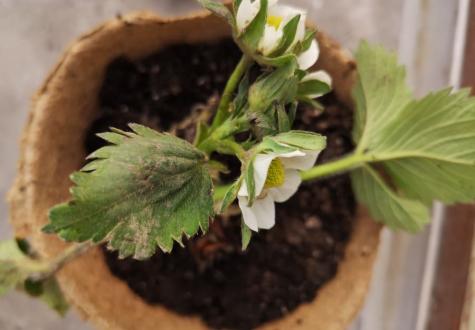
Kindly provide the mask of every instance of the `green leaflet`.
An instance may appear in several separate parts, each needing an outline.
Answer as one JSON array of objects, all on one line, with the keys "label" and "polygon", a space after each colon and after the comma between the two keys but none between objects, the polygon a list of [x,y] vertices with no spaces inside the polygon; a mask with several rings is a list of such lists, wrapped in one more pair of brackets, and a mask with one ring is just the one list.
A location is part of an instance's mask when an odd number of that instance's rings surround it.
[{"label": "green leaflet", "polygon": [[[355,124],[353,135],[357,144],[356,155],[364,158],[369,163],[379,163],[391,182],[397,187],[397,193],[390,190],[375,171],[371,171],[369,167],[352,173],[353,186],[360,200],[367,205],[373,216],[394,228],[400,228],[412,231],[419,230],[428,220],[428,206],[435,199],[446,203],[467,202],[475,200],[475,98],[469,96],[469,91],[452,92],[448,89],[433,93],[419,100],[413,100],[404,80],[405,72],[403,68],[397,65],[396,58],[379,47],[370,46],[363,42],[356,55],[358,63],[358,79],[354,94],[356,105]],[[427,210],[422,210],[423,204]]]},{"label": "green leaflet", "polygon": [[164,251],[168,252],[172,250],[174,241],[181,243],[183,233],[187,236],[195,235],[200,230],[207,231],[209,219],[213,214],[212,183],[210,176],[203,164],[205,160],[205,155],[187,142],[171,135],[159,133],[143,126],[131,124],[132,132],[124,132],[119,130],[99,135],[113,145],[101,148],[88,157],[93,160],[80,171],[73,174],[72,179],[76,185],[71,190],[73,200],[50,209],[50,223],[43,230],[49,233],[56,233],[67,241],[84,241],[91,240],[96,243],[108,241],[109,248],[119,251],[120,257],[132,256],[137,259],[143,259],[149,257],[155,253],[157,245]]},{"label": "green leaflet", "polygon": [[411,232],[415,232],[423,228],[423,226],[429,222],[429,212],[427,207],[420,202],[400,197],[387,186],[375,171],[368,166],[366,166],[351,173],[351,178],[358,201],[368,206],[369,211],[376,221],[382,222],[392,229],[403,229]]},{"label": "green leaflet", "polygon": [[356,104],[355,122],[354,126],[353,135],[354,140],[358,145],[358,150],[362,151],[370,144],[381,135],[381,132],[387,124],[393,120],[406,104],[407,104],[413,99],[405,80],[405,71],[404,67],[398,65],[396,56],[388,52],[382,47],[369,45],[367,42],[362,42],[359,47],[356,53],[356,59],[358,67],[357,83],[353,92],[353,97]]}]

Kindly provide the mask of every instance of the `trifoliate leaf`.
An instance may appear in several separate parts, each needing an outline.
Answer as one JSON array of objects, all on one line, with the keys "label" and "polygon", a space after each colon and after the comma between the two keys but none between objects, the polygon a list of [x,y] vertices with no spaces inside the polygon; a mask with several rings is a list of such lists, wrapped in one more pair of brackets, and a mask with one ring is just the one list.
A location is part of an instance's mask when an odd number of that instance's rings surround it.
[{"label": "trifoliate leaf", "polygon": [[315,151],[319,151],[323,150],[326,146],[326,137],[316,133],[308,131],[293,130],[287,132],[281,133],[275,136],[269,137],[267,138],[281,144],[299,149]]},{"label": "trifoliate leaf", "polygon": [[260,8],[257,14],[250,24],[245,29],[241,36],[238,36],[243,42],[247,47],[254,51],[257,49],[259,42],[263,35],[267,19],[268,0],[254,0],[256,1],[260,1]]},{"label": "trifoliate leaf", "polygon": [[218,1],[208,0],[198,0],[198,1],[202,6],[218,16],[225,19],[233,28],[235,24],[234,22],[234,18],[230,10],[222,3]]},{"label": "trifoliate leaf", "polygon": [[110,249],[118,250],[120,257],[132,256],[137,259],[143,259],[149,257],[155,253],[157,245],[164,251],[168,252],[172,250],[174,241],[181,243],[183,233],[187,236],[195,235],[199,229],[207,231],[209,219],[213,213],[212,182],[209,174],[204,166],[205,155],[190,144],[174,136],[159,133],[143,126],[132,124],[132,132],[117,131],[99,135],[113,144],[96,151],[88,157],[94,160],[71,177],[76,186],[71,189],[73,201],[53,207],[50,212],[50,224],[44,228],[44,232],[55,233],[67,241],[84,241],[91,240],[96,243],[108,240]]},{"label": "trifoliate leaf", "polygon": [[373,169],[368,166],[362,168],[352,172],[351,176],[356,195],[359,202],[367,205],[372,216],[377,222],[382,222],[393,229],[403,229],[411,232],[415,232],[423,228],[423,226],[429,222],[429,212],[427,207],[423,204],[417,201],[404,198],[399,196],[393,191],[386,184]]},{"label": "trifoliate leaf", "polygon": [[246,250],[250,242],[252,236],[252,232],[250,228],[245,224],[244,220],[241,220],[241,233],[242,249],[243,251]]},{"label": "trifoliate leaf", "polygon": [[[377,181],[377,172],[368,174],[368,170],[352,173],[354,188],[360,200],[366,203],[373,215],[391,226],[411,230],[419,229],[427,220],[428,206],[433,200],[439,200],[447,203],[468,202],[475,199],[475,98],[469,96],[469,91],[464,91],[453,93],[449,90],[443,90],[429,95],[420,100],[413,100],[404,80],[405,74],[404,69],[397,65],[395,56],[380,48],[363,43],[357,53],[358,79],[354,94],[356,105],[356,120],[353,135],[357,143],[356,156],[364,159],[369,163],[379,163],[391,183],[395,185],[399,194],[387,194],[388,189],[382,189],[382,180]],[[392,207],[384,207],[377,199],[377,194],[369,195],[367,191],[371,183],[372,188],[380,186],[378,191],[390,196],[384,202]],[[396,201],[407,214],[400,212],[389,201]],[[426,211],[422,212],[422,205],[426,205]]]}]

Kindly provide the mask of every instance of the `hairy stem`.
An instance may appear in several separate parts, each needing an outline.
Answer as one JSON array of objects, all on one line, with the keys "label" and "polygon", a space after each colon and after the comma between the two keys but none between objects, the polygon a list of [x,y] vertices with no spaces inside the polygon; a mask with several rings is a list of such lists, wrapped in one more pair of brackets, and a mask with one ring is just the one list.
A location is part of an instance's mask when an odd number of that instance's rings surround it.
[{"label": "hairy stem", "polygon": [[233,96],[234,92],[239,84],[241,79],[253,61],[250,57],[244,54],[236,67],[230,77],[226,85],[221,98],[220,102],[218,106],[217,112],[214,118],[211,126],[211,130],[214,130],[222,124],[229,115],[229,106]]},{"label": "hairy stem", "polygon": [[320,165],[314,167],[308,170],[300,172],[300,174],[303,181],[313,180],[333,175],[351,170],[360,167],[371,160],[367,155],[355,153],[337,160]]},{"label": "hairy stem", "polygon": [[43,260],[33,261],[29,263],[27,267],[31,268],[31,273],[30,278],[36,281],[47,279],[53,275],[69,262],[85,253],[88,249],[95,245],[89,241],[85,242],[73,245],[64,250],[63,252],[51,260]]}]

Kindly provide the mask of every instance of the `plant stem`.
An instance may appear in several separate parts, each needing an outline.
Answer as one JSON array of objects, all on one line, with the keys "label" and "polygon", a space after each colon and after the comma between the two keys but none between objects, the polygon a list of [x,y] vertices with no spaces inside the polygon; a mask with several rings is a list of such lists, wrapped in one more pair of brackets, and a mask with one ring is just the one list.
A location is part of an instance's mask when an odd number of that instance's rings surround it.
[{"label": "plant stem", "polygon": [[228,112],[230,103],[235,90],[239,84],[242,77],[245,73],[252,62],[252,58],[248,57],[247,55],[243,54],[242,58],[236,67],[228,80],[222,95],[220,102],[218,106],[217,112],[214,118],[211,126],[211,130],[214,130],[222,124],[229,114]]},{"label": "plant stem", "polygon": [[354,169],[359,167],[372,160],[367,155],[355,153],[340,159],[320,165],[314,167],[308,170],[304,171],[300,173],[302,180],[305,181],[312,180],[336,174]]},{"label": "plant stem", "polygon": [[94,245],[91,241],[85,242],[73,245],[64,250],[63,252],[51,260],[37,261],[33,261],[30,265],[32,273],[30,276],[31,279],[38,281],[45,280],[53,275],[69,262],[85,253],[86,251]]}]

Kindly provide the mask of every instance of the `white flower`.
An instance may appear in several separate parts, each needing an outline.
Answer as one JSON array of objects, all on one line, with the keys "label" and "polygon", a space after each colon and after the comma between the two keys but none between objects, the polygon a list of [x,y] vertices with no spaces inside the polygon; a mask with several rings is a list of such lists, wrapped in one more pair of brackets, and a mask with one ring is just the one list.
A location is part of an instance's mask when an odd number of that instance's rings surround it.
[{"label": "white flower", "polygon": [[284,202],[290,198],[297,190],[301,182],[299,170],[305,170],[309,169],[314,165],[319,153],[315,151],[304,151],[296,150],[291,152],[280,154],[274,153],[258,154],[253,161],[254,171],[254,177],[256,198],[251,206],[248,205],[248,192],[246,182],[243,182],[238,193],[238,201],[245,224],[253,231],[258,231],[259,228],[264,229],[269,229],[273,227],[275,223],[275,202]]},{"label": "white flower", "polygon": [[[289,6],[276,4],[278,0],[269,0],[268,5],[268,11],[267,20],[262,37],[259,42],[258,50],[262,55],[267,56],[277,49],[281,40],[284,35],[284,28],[288,22],[300,14],[300,18],[294,39],[287,49],[283,52],[288,52],[294,47],[297,42],[304,40],[306,30],[305,25],[307,14],[305,10]],[[242,0],[236,14],[236,22],[238,33],[242,33],[254,19],[259,11],[260,7],[260,0]],[[301,70],[306,70],[315,64],[319,55],[319,49],[317,41],[313,40],[309,49],[298,55],[298,63]]]}]

